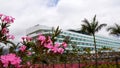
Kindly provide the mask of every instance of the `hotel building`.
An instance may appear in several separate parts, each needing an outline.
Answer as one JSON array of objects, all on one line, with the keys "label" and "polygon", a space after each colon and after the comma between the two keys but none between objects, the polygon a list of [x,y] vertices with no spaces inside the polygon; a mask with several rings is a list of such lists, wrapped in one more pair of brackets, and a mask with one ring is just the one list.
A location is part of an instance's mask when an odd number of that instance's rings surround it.
[{"label": "hotel building", "polygon": [[[62,30],[62,31],[58,37],[57,38],[57,42],[61,43],[64,39],[65,36],[69,36],[71,40],[71,42],[77,46],[77,47],[81,49],[84,48],[92,48],[90,49],[94,50],[94,45],[93,36],[88,35],[80,33],[70,30]],[[118,50],[120,47],[120,39],[114,38],[110,38],[102,36],[100,36],[96,35],[96,45],[97,49],[101,48],[105,46],[105,47],[112,48],[114,50],[118,51]],[[34,38],[38,36],[40,33],[44,34],[48,34],[52,33],[52,27],[50,27],[42,25],[36,25],[32,27],[27,29],[27,36],[34,37]],[[70,49],[71,49],[71,47],[67,47]]]}]

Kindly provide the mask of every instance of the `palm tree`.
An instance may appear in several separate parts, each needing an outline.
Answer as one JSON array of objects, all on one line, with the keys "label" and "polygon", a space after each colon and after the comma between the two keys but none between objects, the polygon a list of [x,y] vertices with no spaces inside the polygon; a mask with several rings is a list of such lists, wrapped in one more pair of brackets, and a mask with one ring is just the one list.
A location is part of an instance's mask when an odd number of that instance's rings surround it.
[{"label": "palm tree", "polygon": [[[108,27],[107,30],[108,31],[110,31],[110,34],[115,36],[120,37],[120,25],[116,24],[115,25],[115,26]],[[114,51],[113,53],[115,53]],[[117,56],[116,55],[116,57],[117,57]]]},{"label": "palm tree", "polygon": [[84,23],[82,25],[81,31],[88,33],[88,34],[93,36],[94,44],[95,53],[96,61],[95,59],[96,63],[96,68],[97,68],[97,53],[96,42],[95,33],[99,31],[102,27],[106,26],[108,24],[99,24],[97,20],[96,19],[96,15],[92,18],[94,19],[90,22],[86,19],[83,20]]},{"label": "palm tree", "polygon": [[108,32],[109,30],[111,35],[120,36],[120,25],[116,24],[114,25],[116,26],[110,27],[107,29]]}]

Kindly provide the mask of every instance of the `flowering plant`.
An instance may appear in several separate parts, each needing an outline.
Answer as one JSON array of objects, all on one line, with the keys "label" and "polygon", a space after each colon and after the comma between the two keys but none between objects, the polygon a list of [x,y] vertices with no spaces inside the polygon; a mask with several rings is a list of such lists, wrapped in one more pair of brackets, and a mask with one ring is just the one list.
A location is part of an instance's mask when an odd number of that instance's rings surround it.
[{"label": "flowering plant", "polygon": [[[14,35],[10,34],[9,31],[8,26],[9,28],[10,24],[14,22],[15,18],[13,18],[13,17],[2,14],[0,14],[0,43],[7,45],[13,45],[10,47],[10,51],[12,51],[13,53],[14,49],[12,49],[16,47],[14,43],[11,41],[14,40],[15,36],[14,38]],[[3,54],[1,53],[0,53],[1,56]],[[0,50],[2,50],[2,48],[0,48]],[[3,51],[1,51],[1,52],[2,52]]]},{"label": "flowering plant", "polygon": [[[13,66],[11,67],[16,67],[16,68],[20,67],[21,60],[20,57],[19,57],[14,53],[16,46],[12,41],[12,39],[13,41],[15,37],[13,36],[15,35],[11,35],[9,32],[9,31],[8,27],[10,26],[10,24],[14,22],[15,18],[13,18],[13,17],[2,14],[0,14],[0,43],[2,47],[1,49],[0,47],[0,56],[1,54],[0,59],[0,63],[2,63],[2,65],[0,65],[0,67],[7,67],[5,68],[9,67]],[[6,45],[10,46],[9,51],[13,53],[10,53],[10,54],[2,52],[4,47],[5,47],[7,46],[2,46],[3,44]]]},{"label": "flowering plant", "polygon": [[20,66],[21,61],[20,57],[16,56],[16,54],[14,54],[10,53],[12,54],[2,55],[0,58],[3,65],[3,67],[9,67],[11,65],[14,67],[19,68]]},{"label": "flowering plant", "polygon": [[[62,43],[61,44],[56,42],[55,39],[55,37],[59,35],[58,30],[56,30],[54,31],[57,33],[52,33],[52,35],[54,34],[54,36],[52,36],[46,35],[46,36],[41,34],[40,33],[36,39],[37,40],[33,42],[31,37],[26,36],[21,38],[22,40],[21,44],[20,42],[19,52],[18,52],[21,57],[23,58],[24,62],[25,63],[29,62],[28,61],[33,64],[43,62],[48,63],[48,60],[47,62],[46,58],[49,59],[54,58],[58,56],[64,52],[66,47],[67,47],[67,42],[62,41],[64,42]],[[30,60],[32,61],[29,61]]]},{"label": "flowering plant", "polygon": [[8,39],[12,39],[12,41],[15,37],[14,36],[9,34],[9,30],[8,27],[9,27],[11,23],[13,23],[15,18],[11,17],[12,16],[7,16],[3,14],[0,14],[0,21],[1,19],[0,27],[1,25],[0,30],[0,41],[7,41]]},{"label": "flowering plant", "polygon": [[[7,16],[3,14],[0,14],[0,22],[1,20],[0,27],[1,25],[0,30],[0,42],[6,45],[11,44],[12,44],[9,49],[9,53],[4,53],[0,53],[0,61],[1,65],[0,65],[1,67],[5,67],[7,68],[12,67],[19,68],[20,66],[20,64],[28,64],[29,66],[36,63],[43,62],[47,62],[46,59],[49,59],[53,57],[54,58],[64,53],[66,46],[67,48],[67,43],[68,42],[64,41],[61,43],[56,42],[56,37],[60,34],[61,30],[59,30],[59,26],[56,30],[55,29],[51,35],[47,35],[39,34],[37,38],[36,37],[36,41],[32,42],[33,38],[29,37],[30,36],[25,36],[21,38],[23,40],[17,45],[15,45],[12,41],[15,37],[9,33],[9,29],[7,28],[11,25],[10,24],[14,22],[15,18],[11,17],[12,16]],[[1,47],[1,52],[2,52],[2,48]]]}]

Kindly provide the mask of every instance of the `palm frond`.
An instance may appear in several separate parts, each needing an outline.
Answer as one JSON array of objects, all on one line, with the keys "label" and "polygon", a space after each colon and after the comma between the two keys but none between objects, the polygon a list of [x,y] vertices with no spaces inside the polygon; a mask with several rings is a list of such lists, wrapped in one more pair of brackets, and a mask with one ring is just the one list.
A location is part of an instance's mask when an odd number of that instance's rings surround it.
[{"label": "palm frond", "polygon": [[85,31],[87,28],[87,26],[83,24],[80,26],[82,26],[81,31],[85,32]]},{"label": "palm frond", "polygon": [[119,28],[120,26],[119,25],[115,23],[116,28]]},{"label": "palm frond", "polygon": [[120,25],[116,24],[115,25],[115,26],[107,28],[107,31],[111,31],[110,32],[111,35],[120,36]]},{"label": "palm frond", "polygon": [[90,23],[86,18],[81,22],[84,22],[84,26],[85,25],[90,27]]},{"label": "palm frond", "polygon": [[83,20],[84,24],[83,22],[81,31],[83,31],[87,33],[87,34],[91,34],[92,32],[92,30],[91,23],[86,19]]},{"label": "palm frond", "polygon": [[109,27],[108,26],[107,31],[110,31],[116,28],[113,27]]},{"label": "palm frond", "polygon": [[120,36],[120,32],[119,34],[117,31],[111,31],[110,33],[111,35]]},{"label": "palm frond", "polygon": [[96,21],[96,14],[93,18],[93,23],[97,22]]},{"label": "palm frond", "polygon": [[86,19],[85,19],[81,22],[85,22],[82,24],[82,26],[81,30],[91,35],[91,34],[95,34],[95,32],[97,32],[103,27],[107,25],[108,24],[99,24],[101,25],[97,24],[100,22],[96,21],[96,15],[92,18],[94,19],[90,22]]},{"label": "palm frond", "polygon": [[95,32],[96,30],[97,32],[103,27],[107,26],[107,24],[101,24],[96,28]]}]

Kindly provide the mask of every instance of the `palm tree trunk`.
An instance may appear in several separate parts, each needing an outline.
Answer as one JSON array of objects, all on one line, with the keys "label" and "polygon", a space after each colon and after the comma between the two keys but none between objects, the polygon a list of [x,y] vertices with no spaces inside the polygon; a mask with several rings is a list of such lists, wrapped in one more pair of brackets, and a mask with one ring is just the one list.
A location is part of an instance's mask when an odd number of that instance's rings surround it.
[{"label": "palm tree trunk", "polygon": [[98,62],[97,57],[97,53],[96,42],[95,34],[93,34],[94,43],[95,51],[95,68],[97,68],[98,64],[96,63]]}]

